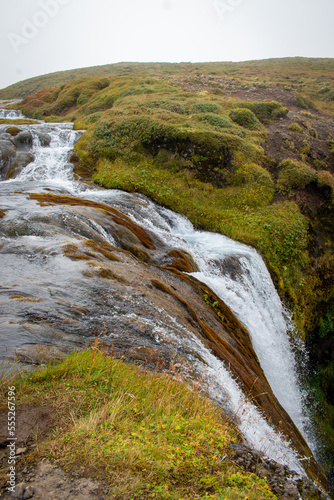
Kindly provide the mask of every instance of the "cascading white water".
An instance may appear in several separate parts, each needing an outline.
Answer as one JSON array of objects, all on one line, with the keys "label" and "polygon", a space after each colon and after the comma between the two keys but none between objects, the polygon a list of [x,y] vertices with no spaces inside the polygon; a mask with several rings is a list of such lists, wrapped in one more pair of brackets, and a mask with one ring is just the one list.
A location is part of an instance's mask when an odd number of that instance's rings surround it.
[{"label": "cascading white water", "polygon": [[[78,131],[73,131],[72,124],[37,125],[28,127],[33,136],[33,147],[34,161],[28,164],[15,180],[24,181],[46,181],[53,184],[60,184],[64,187],[74,189],[73,178],[73,167],[69,160],[69,153],[73,150],[73,146],[75,142],[82,133]],[[42,147],[38,133],[41,129],[50,135],[51,139],[49,147]]]},{"label": "cascading white water", "polygon": [[[229,306],[250,332],[253,344],[261,365],[275,395],[303,433],[305,426],[302,404],[302,396],[298,388],[298,380],[287,334],[289,320],[277,294],[268,272],[259,254],[251,248],[233,241],[221,235],[194,230],[192,225],[186,218],[158,206],[140,195],[132,195],[116,191],[96,189],[75,181],[73,176],[72,165],[67,162],[75,141],[81,132],[72,131],[72,124],[46,124],[42,125],[28,126],[34,137],[33,151],[35,158],[15,179],[6,182],[33,185],[35,189],[44,188],[61,190],[65,193],[96,201],[102,201],[118,208],[129,215],[133,220],[156,234],[170,246],[188,251],[194,258],[200,270],[195,276],[215,291]],[[209,393],[218,400],[227,399],[229,408],[240,418],[239,428],[252,447],[265,452],[271,458],[287,465],[301,473],[302,469],[294,452],[289,448],[289,444],[269,425],[253,404],[247,401],[237,383],[220,360],[219,360],[193,336],[183,335],[182,342],[194,345],[207,364],[205,371],[198,361],[191,360],[206,382]],[[238,260],[238,271],[233,276],[223,271],[221,265],[225,258],[232,256]],[[51,137],[50,147],[41,147],[37,130],[48,133]],[[171,339],[175,333],[168,331],[161,326],[160,330]],[[128,201],[134,198],[143,202],[134,204]],[[182,326],[178,324],[177,331],[181,332]],[[111,241],[105,233],[105,240]],[[103,227],[99,233],[103,235]]]},{"label": "cascading white water", "polygon": [[0,119],[17,119],[24,118],[20,110],[1,109],[0,110]]},{"label": "cascading white water", "polygon": [[[228,305],[248,330],[251,336],[253,346],[268,381],[276,397],[294,421],[301,432],[307,437],[305,430],[307,423],[303,407],[303,395],[299,387],[295,359],[289,343],[288,331],[291,327],[291,320],[276,291],[268,271],[260,255],[252,248],[234,241],[222,235],[201,231],[196,231],[187,218],[151,203],[140,213],[128,213],[140,224],[157,234],[165,241],[189,252],[201,271],[193,274],[196,278],[205,283]],[[233,257],[239,269],[231,276],[225,272],[221,265],[227,257]]]}]

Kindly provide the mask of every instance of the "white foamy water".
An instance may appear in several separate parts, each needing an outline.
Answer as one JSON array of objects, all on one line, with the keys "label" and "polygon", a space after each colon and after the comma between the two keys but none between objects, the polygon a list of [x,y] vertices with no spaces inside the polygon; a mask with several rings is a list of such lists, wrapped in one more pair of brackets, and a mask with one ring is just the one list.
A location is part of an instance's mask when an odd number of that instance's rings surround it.
[{"label": "white foamy water", "polygon": [[[30,126],[29,129],[33,135],[33,147],[32,152],[34,155],[34,161],[28,164],[14,180],[23,182],[30,181],[46,182],[75,192],[76,186],[73,175],[73,166],[69,161],[69,156],[73,149],[74,144],[81,134],[79,131],[73,131],[71,124],[52,124],[50,125],[44,125]],[[49,146],[42,147],[38,133],[39,130],[50,135],[51,141]]]},{"label": "white foamy water", "polygon": [[0,119],[17,119],[24,118],[20,110],[1,109],[0,110]]},{"label": "white foamy water", "polygon": [[[276,291],[268,271],[260,255],[255,249],[232,240],[222,235],[203,231],[196,231],[188,219],[151,203],[141,214],[134,213],[133,217],[140,223],[160,236],[165,242],[188,251],[193,257],[200,271],[192,274],[198,279],[209,286],[232,310],[249,331],[254,349],[259,359],[262,368],[276,397],[294,421],[300,431],[304,433],[305,419],[303,408],[303,396],[299,388],[294,356],[290,348],[288,332],[291,327],[291,320]],[[234,272],[228,273],[223,261],[233,257]]]}]

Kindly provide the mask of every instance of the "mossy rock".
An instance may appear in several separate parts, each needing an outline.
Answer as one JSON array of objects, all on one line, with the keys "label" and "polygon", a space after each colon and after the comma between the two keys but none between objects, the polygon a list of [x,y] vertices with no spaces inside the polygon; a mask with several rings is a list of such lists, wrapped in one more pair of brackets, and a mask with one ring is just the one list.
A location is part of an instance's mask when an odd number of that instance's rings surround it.
[{"label": "mossy rock", "polygon": [[14,142],[15,144],[18,149],[23,148],[31,148],[33,144],[33,137],[30,131],[26,130],[24,131],[20,131],[14,138]]},{"label": "mossy rock", "polygon": [[176,269],[180,271],[190,273],[199,271],[198,267],[191,255],[187,252],[178,250],[172,250],[167,254],[174,259],[172,263],[168,266],[166,266],[167,269],[170,268]]},{"label": "mossy rock", "polygon": [[8,127],[6,130],[6,134],[7,133],[14,137],[18,135],[21,131],[22,130],[17,127],[13,126],[12,127]]},{"label": "mossy rock", "polygon": [[289,159],[284,161],[280,165],[280,172],[277,183],[277,187],[280,193],[290,193],[294,189],[303,189],[309,184],[317,179],[317,174],[315,170],[309,166],[303,163]]},{"label": "mossy rock", "polygon": [[150,257],[146,251],[144,250],[141,242],[139,238],[132,232],[128,228],[118,225],[113,229],[113,236],[117,241],[120,245],[122,249],[126,250],[139,259],[145,262],[150,262]]},{"label": "mossy rock", "polygon": [[246,108],[236,108],[231,111],[229,117],[230,115],[231,120],[237,124],[248,129],[252,130],[256,129],[260,127],[260,122],[252,111]]},{"label": "mossy rock", "polygon": [[232,179],[233,185],[240,186],[245,184],[265,188],[270,190],[274,190],[274,182],[270,173],[270,172],[261,166],[253,163],[249,164],[245,164],[240,167],[233,176]]},{"label": "mossy rock", "polygon": [[289,110],[276,101],[262,101],[258,102],[250,101],[246,101],[239,104],[239,107],[250,109],[256,116],[260,122],[266,124],[284,117],[288,114]]}]

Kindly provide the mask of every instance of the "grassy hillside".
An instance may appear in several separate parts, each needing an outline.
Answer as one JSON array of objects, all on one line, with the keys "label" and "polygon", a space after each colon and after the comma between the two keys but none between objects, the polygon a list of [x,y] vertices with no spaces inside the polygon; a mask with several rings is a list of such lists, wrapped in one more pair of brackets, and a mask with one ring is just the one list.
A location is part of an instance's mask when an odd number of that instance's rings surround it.
[{"label": "grassy hillside", "polygon": [[[265,258],[282,298],[293,312],[298,331],[293,333],[305,339],[310,351],[310,365],[314,373],[309,379],[311,389],[316,395],[319,426],[334,451],[334,365],[331,356],[334,339],[334,195],[334,126],[332,117],[334,100],[333,59],[313,59],[294,58],[240,63],[176,64],[122,64],[85,70],[97,73],[65,83],[61,78],[79,76],[74,72],[47,76],[44,81],[36,79],[33,84],[40,85],[41,90],[23,100],[18,107],[30,118],[74,122],[76,128],[88,130],[75,147],[80,166],[79,173],[93,176],[94,180],[103,186],[145,193],[156,201],[189,217],[196,227],[216,231],[257,248]],[[63,84],[43,89],[43,84],[56,84],[54,77]],[[13,87],[7,90],[7,97],[19,91]],[[31,81],[26,83],[26,92],[32,90]]]},{"label": "grassy hillside", "polygon": [[[96,346],[91,350],[72,355],[59,365],[38,370],[8,384],[11,388],[15,383],[17,400],[21,404],[16,410],[46,407],[53,418],[46,437],[38,440],[38,448],[30,453],[22,468],[47,459],[73,473],[87,474],[105,482],[109,488],[109,493],[97,498],[120,499],[125,500],[155,498],[169,500],[201,498],[212,499],[277,499],[269,490],[266,480],[252,473],[242,471],[228,456],[231,452],[230,443],[239,441],[238,434],[231,422],[206,398],[197,389],[191,390],[184,384],[166,375],[153,373],[105,355]],[[3,469],[0,481],[6,482],[6,470]],[[2,402],[7,399],[5,388],[2,395]]]},{"label": "grassy hillside", "polygon": [[236,79],[246,86],[250,86],[255,82],[264,85],[273,84],[292,89],[300,93],[301,100],[306,100],[306,106],[313,105],[334,112],[334,96],[332,87],[334,68],[334,59],[324,58],[313,59],[297,57],[293,58],[271,59],[259,61],[200,63],[121,63],[63,71],[28,79],[10,86],[5,89],[0,90],[0,99],[22,98],[46,88],[62,85],[79,78],[84,78],[93,76],[108,77],[144,77],[149,76],[159,78],[193,77],[203,75],[209,75],[231,79]]}]

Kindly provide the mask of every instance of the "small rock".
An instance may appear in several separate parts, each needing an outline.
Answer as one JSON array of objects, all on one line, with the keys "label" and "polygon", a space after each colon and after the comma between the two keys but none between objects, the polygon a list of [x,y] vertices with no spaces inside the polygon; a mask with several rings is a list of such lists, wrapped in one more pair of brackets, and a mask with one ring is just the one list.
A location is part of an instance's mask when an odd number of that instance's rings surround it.
[{"label": "small rock", "polygon": [[284,497],[288,498],[299,499],[300,497],[298,489],[296,485],[292,483],[289,483],[285,486],[284,491]]},{"label": "small rock", "polygon": [[20,455],[26,452],[27,450],[27,448],[25,447],[23,448],[18,448],[16,451],[16,455]]},{"label": "small rock", "polygon": [[28,485],[27,487],[25,483],[20,483],[15,486],[15,492],[11,492],[11,497],[14,498],[24,500],[28,499],[32,497],[33,497],[35,491],[33,487],[29,486]]},{"label": "small rock", "polygon": [[257,475],[260,477],[262,477],[269,473],[268,472],[266,468],[264,466],[260,465],[261,466],[257,467]]}]

